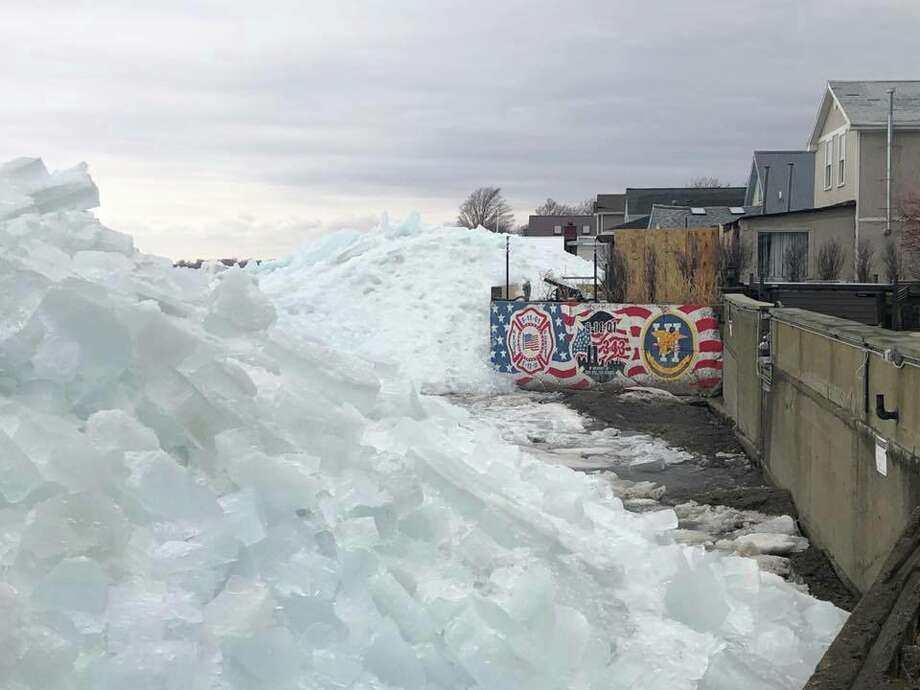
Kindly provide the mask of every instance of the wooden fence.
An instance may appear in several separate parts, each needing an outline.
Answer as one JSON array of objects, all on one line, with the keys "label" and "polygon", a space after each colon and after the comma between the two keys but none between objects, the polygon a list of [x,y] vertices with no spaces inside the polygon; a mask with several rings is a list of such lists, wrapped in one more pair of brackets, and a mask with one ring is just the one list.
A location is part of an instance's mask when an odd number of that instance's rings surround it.
[{"label": "wooden fence", "polygon": [[623,229],[614,231],[616,249],[623,256],[626,269],[626,301],[637,303],[678,303],[715,304],[720,300],[719,271],[720,241],[718,228],[681,228],[677,229]]}]

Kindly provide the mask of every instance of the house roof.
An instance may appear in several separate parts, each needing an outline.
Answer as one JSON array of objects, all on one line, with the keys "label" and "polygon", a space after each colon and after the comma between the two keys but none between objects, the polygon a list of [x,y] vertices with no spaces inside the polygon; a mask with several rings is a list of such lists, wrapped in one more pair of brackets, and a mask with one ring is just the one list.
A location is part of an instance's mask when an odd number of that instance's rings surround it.
[{"label": "house roof", "polygon": [[626,188],[626,202],[628,210],[630,216],[650,214],[654,205],[698,207],[713,206],[727,206],[742,205],[745,199],[746,187],[705,187],[703,188]]},{"label": "house roof", "polygon": [[753,207],[743,207],[713,206],[705,207],[667,206],[655,204],[652,209],[647,225],[648,229],[695,227],[706,227],[730,223],[753,211]]},{"label": "house roof", "polygon": [[616,194],[598,194],[596,199],[595,210],[599,213],[623,213],[625,208],[625,201],[626,195],[621,192]]},{"label": "house roof", "polygon": [[649,215],[644,215],[629,221],[613,226],[610,230],[623,229],[646,229],[648,226]]},{"label": "house roof", "polygon": [[799,209],[787,212],[784,211],[771,213],[760,213],[758,208],[751,209],[751,212],[741,218],[745,220],[786,215],[812,213],[824,213],[850,207],[856,208],[856,200],[849,200],[819,207]]},{"label": "house roof", "polygon": [[[766,204],[766,213],[786,211],[787,207],[791,210],[811,208],[814,202],[815,151],[794,150],[769,151],[760,150],[754,152],[744,205],[753,207],[757,185],[761,187],[762,199]],[[790,190],[789,184],[790,163],[792,167],[791,199],[785,199]],[[771,174],[765,174],[768,166]],[[764,191],[763,186],[770,186]]]},{"label": "house roof", "polygon": [[893,120],[895,127],[920,128],[920,81],[912,80],[899,80],[895,81],[832,81],[828,82],[812,135],[809,141],[811,148],[815,146],[830,108],[836,102],[851,128],[881,128],[887,126],[888,108],[888,89],[894,89]]}]

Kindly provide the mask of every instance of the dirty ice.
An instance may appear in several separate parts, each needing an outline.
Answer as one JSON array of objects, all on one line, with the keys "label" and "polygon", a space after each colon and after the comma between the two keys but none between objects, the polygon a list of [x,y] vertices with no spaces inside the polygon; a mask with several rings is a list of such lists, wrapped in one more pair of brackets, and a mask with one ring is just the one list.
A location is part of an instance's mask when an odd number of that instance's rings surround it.
[{"label": "dirty ice", "polygon": [[[433,393],[507,391],[487,366],[488,287],[502,279],[504,238],[486,232],[388,222],[369,232],[341,232],[307,244],[292,257],[247,271],[174,269],[168,260],[138,253],[130,237],[103,227],[91,214],[99,195],[84,166],[51,175],[37,158],[0,165],[0,686],[12,690],[404,688],[664,688],[800,688],[845,615],[758,568],[756,562],[676,542],[674,512],[629,513],[608,482],[546,461],[506,441],[490,420]],[[513,237],[514,279],[588,271],[587,265],[549,245]]]}]

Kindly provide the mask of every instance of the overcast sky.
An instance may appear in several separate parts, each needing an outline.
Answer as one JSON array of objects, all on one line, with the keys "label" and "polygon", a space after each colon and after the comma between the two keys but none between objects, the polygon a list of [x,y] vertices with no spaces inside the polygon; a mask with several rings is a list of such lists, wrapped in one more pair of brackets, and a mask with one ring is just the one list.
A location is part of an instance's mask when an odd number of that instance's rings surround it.
[{"label": "overcast sky", "polygon": [[87,161],[103,195],[99,217],[116,229],[132,232],[140,249],[177,258],[205,256],[279,256],[314,234],[342,226],[367,227],[384,210],[397,219],[416,209],[427,223],[454,222],[458,203],[477,185],[501,185],[521,222],[545,196],[574,201],[631,186],[680,185],[701,174],[744,185],[753,148],[801,148],[809,135],[827,79],[920,79],[920,64],[913,53],[920,28],[918,0],[622,0],[551,2],[540,0],[389,1],[159,0],[142,9],[127,0],[1,0],[0,41],[3,47],[0,157],[41,156],[52,169]]}]

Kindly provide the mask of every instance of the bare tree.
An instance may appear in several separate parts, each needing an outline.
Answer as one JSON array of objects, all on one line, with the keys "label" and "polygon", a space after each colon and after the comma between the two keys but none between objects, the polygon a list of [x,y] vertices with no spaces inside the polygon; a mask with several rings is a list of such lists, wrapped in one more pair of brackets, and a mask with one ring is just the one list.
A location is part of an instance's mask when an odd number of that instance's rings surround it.
[{"label": "bare tree", "polygon": [[687,188],[722,188],[732,186],[728,183],[722,182],[718,177],[712,176],[699,176],[691,179],[687,184]]},{"label": "bare tree", "polygon": [[808,249],[806,243],[795,242],[785,249],[783,257],[784,271],[787,280],[791,282],[799,282],[804,280],[807,274],[807,253]]},{"label": "bare tree", "polygon": [[658,280],[658,254],[656,248],[649,242],[645,247],[643,256],[644,270],[644,277],[647,288],[649,302],[654,303],[656,298],[656,292]]},{"label": "bare tree", "polygon": [[903,223],[901,246],[902,257],[901,270],[902,275],[912,275],[916,278],[920,273],[920,194],[914,193],[907,196],[901,204],[901,219]]},{"label": "bare tree", "polygon": [[732,281],[739,281],[744,272],[751,264],[753,257],[753,245],[748,242],[744,242],[739,231],[735,230],[725,235],[720,245],[719,267],[722,284],[728,284]]},{"label": "bare tree", "polygon": [[500,187],[480,187],[472,192],[466,200],[461,204],[458,220],[458,225],[469,228],[483,227],[496,232],[509,232],[513,229],[514,217],[510,206],[502,195]]},{"label": "bare tree", "polygon": [[547,198],[546,201],[539,205],[534,211],[534,215],[549,216],[562,216],[589,215],[593,213],[593,199],[586,199],[585,201],[573,204],[559,202],[551,198]]},{"label": "bare tree", "polygon": [[873,245],[868,239],[861,239],[857,247],[856,254],[856,281],[862,283],[866,283],[870,282],[870,273],[875,250]]},{"label": "bare tree", "polygon": [[819,280],[830,281],[838,280],[845,262],[846,252],[842,244],[835,238],[825,242],[819,250],[817,257],[817,272]]},{"label": "bare tree", "polygon": [[608,300],[618,303],[626,302],[627,298],[628,278],[628,265],[625,257],[620,249],[614,245],[611,249],[606,269],[606,283]]},{"label": "bare tree", "polygon": [[884,266],[886,279],[888,283],[892,284],[902,279],[905,275],[903,256],[894,241],[888,240],[885,244],[882,256],[882,262]]}]

